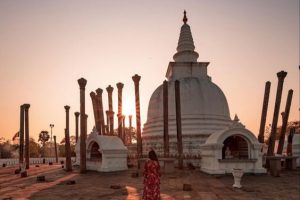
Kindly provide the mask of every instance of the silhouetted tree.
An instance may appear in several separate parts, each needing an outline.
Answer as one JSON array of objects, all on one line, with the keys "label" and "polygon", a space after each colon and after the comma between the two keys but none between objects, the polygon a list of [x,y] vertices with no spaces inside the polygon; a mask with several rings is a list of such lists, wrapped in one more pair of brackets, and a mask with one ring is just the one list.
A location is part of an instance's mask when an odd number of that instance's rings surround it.
[{"label": "silhouetted tree", "polygon": [[38,141],[41,142],[41,143],[43,147],[42,155],[44,158],[45,146],[46,142],[48,141],[50,137],[48,131],[41,131],[39,135],[39,137]]}]

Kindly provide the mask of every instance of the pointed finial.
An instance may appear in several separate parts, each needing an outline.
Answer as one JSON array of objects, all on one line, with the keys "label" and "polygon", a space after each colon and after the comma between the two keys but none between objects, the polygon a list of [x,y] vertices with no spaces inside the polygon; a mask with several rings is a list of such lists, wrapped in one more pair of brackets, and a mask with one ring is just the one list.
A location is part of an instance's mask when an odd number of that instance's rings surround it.
[{"label": "pointed finial", "polygon": [[188,20],[186,16],[186,10],[184,10],[184,16],[183,21],[185,25],[187,21]]}]

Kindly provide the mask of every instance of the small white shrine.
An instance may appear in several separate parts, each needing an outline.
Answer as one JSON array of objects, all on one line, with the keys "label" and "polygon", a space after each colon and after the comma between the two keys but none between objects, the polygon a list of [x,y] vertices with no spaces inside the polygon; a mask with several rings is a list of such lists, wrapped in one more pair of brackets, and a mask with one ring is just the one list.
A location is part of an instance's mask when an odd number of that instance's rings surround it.
[{"label": "small white shrine", "polygon": [[256,137],[240,123],[236,120],[229,127],[211,134],[206,141],[205,144],[200,145],[201,157],[201,171],[205,172],[209,174],[220,174],[231,173],[233,169],[242,169],[244,173],[266,173],[266,169],[263,168],[262,157],[263,155],[261,151],[262,145],[258,141]]},{"label": "small white shrine", "polygon": [[[87,170],[105,172],[120,171],[128,169],[127,164],[127,149],[124,145],[120,138],[116,136],[99,135],[95,128],[93,130],[88,136],[86,142],[86,154],[87,158],[86,163]],[[75,146],[76,158],[76,163],[80,165],[80,138]]]}]

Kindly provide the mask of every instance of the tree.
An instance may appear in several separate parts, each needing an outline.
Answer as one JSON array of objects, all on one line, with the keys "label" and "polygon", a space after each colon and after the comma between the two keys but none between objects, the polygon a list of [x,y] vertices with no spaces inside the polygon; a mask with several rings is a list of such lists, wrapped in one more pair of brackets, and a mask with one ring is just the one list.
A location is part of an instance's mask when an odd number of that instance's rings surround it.
[{"label": "tree", "polygon": [[44,158],[45,149],[45,145],[47,141],[48,141],[50,137],[48,131],[41,131],[39,135],[39,137],[38,141],[41,142],[41,143],[43,147],[43,151],[42,154]]},{"label": "tree", "polygon": [[29,148],[30,150],[29,154],[30,152],[30,157],[39,157],[41,153],[41,149],[39,144],[35,142],[36,141],[32,138],[30,138],[29,143]]},{"label": "tree", "polygon": [[[71,153],[71,157],[77,156],[76,155],[75,150],[76,140],[76,136],[72,136],[74,135],[70,136],[70,141]],[[59,150],[59,156],[61,157],[65,157],[65,138],[63,138],[60,143],[59,148],[58,146]]]}]

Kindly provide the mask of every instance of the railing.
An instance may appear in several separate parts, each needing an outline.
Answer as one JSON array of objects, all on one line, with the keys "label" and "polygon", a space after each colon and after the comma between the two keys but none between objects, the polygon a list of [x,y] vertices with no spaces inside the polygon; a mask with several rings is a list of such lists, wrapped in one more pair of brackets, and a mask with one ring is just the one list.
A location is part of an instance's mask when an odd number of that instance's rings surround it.
[{"label": "railing", "polygon": [[[31,163],[29,164],[43,164],[43,160],[45,159],[45,163],[53,162],[54,163],[56,162],[56,158],[54,157],[47,157],[43,158],[30,158],[29,162]],[[17,158],[11,158],[9,159],[0,159],[0,166],[3,166],[1,165],[6,164],[8,166],[18,166],[19,164],[19,159]],[[58,163],[60,163],[62,161],[66,162],[65,161],[65,157],[59,157],[58,159]],[[72,162],[75,162],[76,158],[74,157],[71,158]],[[25,163],[25,160],[24,161]]]}]

